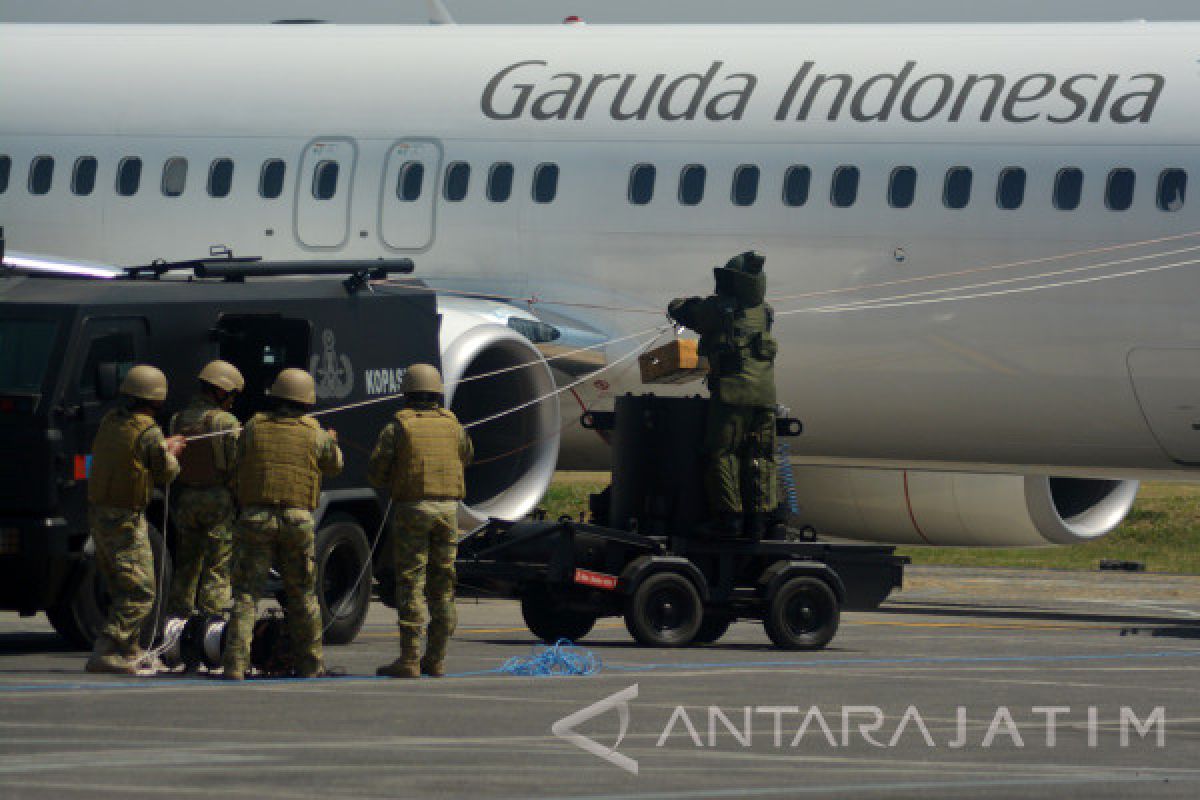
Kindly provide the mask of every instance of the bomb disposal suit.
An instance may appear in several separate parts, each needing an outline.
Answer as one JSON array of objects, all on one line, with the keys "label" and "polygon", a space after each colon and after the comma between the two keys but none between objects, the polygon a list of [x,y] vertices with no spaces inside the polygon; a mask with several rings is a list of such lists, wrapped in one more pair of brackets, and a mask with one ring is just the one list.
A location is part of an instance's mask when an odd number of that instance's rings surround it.
[{"label": "bomb disposal suit", "polygon": [[766,302],[765,257],[749,251],[714,269],[715,294],[707,297],[674,298],[668,306],[669,318],[700,334],[699,353],[709,361],[708,386],[712,395],[707,416],[705,449],[707,453],[706,487],[723,533],[737,534],[741,515],[746,514],[746,530],[754,535],[761,534],[767,514],[778,507],[777,465],[775,459],[776,392],[773,369],[778,347],[771,333],[774,312]]},{"label": "bomb disposal suit", "polygon": [[297,369],[283,369],[268,393],[278,405],[274,410],[256,415],[245,425],[237,444],[237,498],[241,511],[235,531],[235,554],[233,574],[233,608],[223,662],[226,679],[241,680],[248,669],[256,603],[273,562],[280,571],[296,674],[301,677],[315,677],[323,672],[321,617],[315,590],[315,524],[313,514],[319,503],[322,476],[333,477],[342,472],[343,456],[334,436],[306,413],[316,402],[314,381],[309,374]]},{"label": "bomb disposal suit", "polygon": [[[395,677],[442,676],[448,642],[456,627],[455,594],[458,504],[465,496],[464,469],[473,456],[473,444],[453,413],[443,407],[441,376],[433,366],[420,364],[411,366],[403,378],[406,405],[382,431],[368,462],[368,480],[377,488],[389,490],[394,506],[391,531],[396,573],[396,599],[401,647],[400,659],[377,670],[380,675]],[[425,656],[420,658],[420,638],[427,616],[429,620]]]}]

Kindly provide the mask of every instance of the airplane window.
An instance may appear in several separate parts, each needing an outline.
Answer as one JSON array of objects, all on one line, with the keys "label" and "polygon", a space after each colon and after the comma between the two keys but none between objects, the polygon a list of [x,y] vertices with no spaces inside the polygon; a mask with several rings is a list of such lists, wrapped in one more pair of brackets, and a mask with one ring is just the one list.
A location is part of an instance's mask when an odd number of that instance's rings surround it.
[{"label": "airplane window", "polygon": [[735,172],[733,180],[732,195],[733,203],[738,206],[750,206],[756,201],[759,183],[760,171],[758,167],[753,165],[741,165]]},{"label": "airplane window", "polygon": [[850,207],[856,202],[860,173],[859,169],[854,166],[840,166],[834,171],[831,188],[831,201],[834,206],[840,208]]},{"label": "airplane window", "polygon": [[489,175],[487,194],[489,201],[499,203],[505,202],[510,199],[514,172],[513,164],[505,162],[499,162],[492,165]]},{"label": "airplane window", "polygon": [[945,179],[943,201],[946,208],[953,209],[963,209],[969,204],[972,186],[973,174],[970,168],[964,167],[955,167],[948,170]]},{"label": "airplane window", "polygon": [[997,201],[998,207],[1004,210],[1014,210],[1020,208],[1023,203],[1026,183],[1026,173],[1023,168],[1011,167],[1001,171],[998,183]]},{"label": "airplane window", "polygon": [[76,160],[73,171],[71,187],[73,194],[81,196],[90,195],[94,189],[97,171],[97,158],[89,156],[84,156]]},{"label": "airplane window", "polygon": [[280,159],[267,159],[263,164],[260,174],[259,192],[260,196],[266,199],[277,199],[282,194],[286,170],[285,162]]},{"label": "airplane window", "polygon": [[917,178],[917,171],[911,165],[894,168],[889,179],[888,198],[889,205],[894,208],[907,209],[913,204]]},{"label": "airplane window", "polygon": [[234,169],[234,162],[228,158],[220,158],[213,161],[210,167],[207,190],[210,196],[216,198],[223,198],[229,195],[231,188]]},{"label": "airplane window", "polygon": [[36,195],[43,195],[49,192],[52,185],[54,166],[54,158],[50,156],[37,156],[31,163],[29,179],[29,193]]},{"label": "airplane window", "polygon": [[1159,180],[1157,205],[1161,211],[1172,212],[1181,210],[1184,206],[1187,181],[1187,173],[1182,169],[1175,168],[1162,171]]},{"label": "airplane window", "polygon": [[398,199],[404,202],[414,202],[421,196],[425,168],[423,163],[418,161],[408,161],[400,167],[396,191]]},{"label": "airplane window", "polygon": [[703,199],[706,177],[706,168],[701,165],[689,165],[684,167],[681,173],[679,189],[679,200],[682,204],[691,206],[698,205]]},{"label": "airplane window", "polygon": [[1083,173],[1079,168],[1069,167],[1060,170],[1056,175],[1053,200],[1056,209],[1066,211],[1075,210],[1079,206],[1082,194],[1083,180]]},{"label": "airplane window", "polygon": [[340,167],[337,161],[326,160],[319,163],[315,166],[312,190],[313,197],[319,200],[328,200],[333,198],[337,190]]},{"label": "airplane window", "polygon": [[470,174],[470,165],[465,162],[454,162],[447,166],[443,190],[445,199],[451,202],[461,202],[466,196],[468,191]]},{"label": "airplane window", "polygon": [[535,170],[533,184],[533,200],[538,203],[549,203],[554,200],[557,192],[559,169],[558,165],[551,163],[545,163],[538,166]]},{"label": "airplane window", "polygon": [[171,157],[164,163],[161,190],[164,196],[171,197],[177,197],[182,195],[185,189],[188,164],[187,159],[182,157]]},{"label": "airplane window", "polygon": [[811,171],[809,167],[800,165],[795,165],[788,168],[784,176],[783,197],[785,205],[792,207],[804,206],[808,199],[811,176]]},{"label": "airplane window", "polygon": [[646,205],[652,201],[656,178],[656,167],[650,164],[638,164],[632,168],[629,181],[628,194],[629,202],[636,205]]},{"label": "airplane window", "polygon": [[1107,209],[1115,211],[1126,211],[1132,206],[1135,184],[1135,174],[1130,168],[1115,168],[1108,175],[1105,199]]},{"label": "airplane window", "polygon": [[117,181],[116,188],[119,195],[127,197],[135,195],[139,189],[142,166],[142,160],[137,157],[125,157],[119,163],[117,173]]},{"label": "airplane window", "polygon": [[3,193],[7,190],[11,171],[11,158],[5,155],[0,157],[0,193]]}]

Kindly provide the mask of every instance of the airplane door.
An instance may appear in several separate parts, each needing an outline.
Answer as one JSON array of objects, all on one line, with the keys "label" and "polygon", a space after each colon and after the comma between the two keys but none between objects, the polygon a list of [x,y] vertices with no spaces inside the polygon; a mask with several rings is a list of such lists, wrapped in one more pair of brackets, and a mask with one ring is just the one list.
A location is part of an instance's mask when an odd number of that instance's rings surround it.
[{"label": "airplane door", "polygon": [[389,151],[384,174],[380,210],[380,233],[385,244],[395,250],[417,250],[429,247],[434,237],[434,219],[442,156],[440,143],[428,140],[405,140],[393,144]]},{"label": "airplane door", "polygon": [[1151,431],[1162,447],[1173,460],[1183,463],[1194,464],[1200,463],[1200,349],[1190,348],[1167,349],[1151,348],[1139,348],[1130,352],[1127,361],[1136,396]]},{"label": "airplane door", "polygon": [[344,245],[348,237],[352,186],[356,157],[356,146],[352,139],[325,138],[315,140],[306,147],[297,188],[295,227],[297,239],[304,246],[314,248],[338,248]]}]

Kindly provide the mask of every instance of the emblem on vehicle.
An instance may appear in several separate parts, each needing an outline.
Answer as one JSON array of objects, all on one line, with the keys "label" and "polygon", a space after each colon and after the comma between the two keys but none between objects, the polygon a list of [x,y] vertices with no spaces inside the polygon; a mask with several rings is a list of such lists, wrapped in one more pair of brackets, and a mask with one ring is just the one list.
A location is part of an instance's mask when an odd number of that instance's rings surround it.
[{"label": "emblem on vehicle", "polygon": [[354,375],[352,365],[348,356],[337,353],[335,333],[330,329],[325,329],[322,334],[323,353],[312,355],[309,372],[313,375],[316,385],[316,393],[319,399],[344,399],[350,395],[354,386]]}]

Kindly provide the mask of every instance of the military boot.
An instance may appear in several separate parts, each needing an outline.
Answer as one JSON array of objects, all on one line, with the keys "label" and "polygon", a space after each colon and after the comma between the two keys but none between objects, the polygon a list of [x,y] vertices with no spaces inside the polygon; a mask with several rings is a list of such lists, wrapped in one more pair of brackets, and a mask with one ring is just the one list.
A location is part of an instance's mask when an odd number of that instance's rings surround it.
[{"label": "military boot", "polygon": [[415,634],[401,633],[401,656],[390,664],[377,668],[376,675],[380,677],[401,678],[419,678],[421,674],[420,661],[420,636]]},{"label": "military boot", "polygon": [[431,677],[439,678],[446,676],[444,665],[447,647],[447,642],[430,637],[428,641],[425,655],[420,659],[420,668],[421,674]]},{"label": "military boot", "polygon": [[138,673],[137,665],[121,653],[116,644],[111,638],[101,635],[96,639],[93,650],[85,666],[85,671],[92,673],[134,675]]}]

